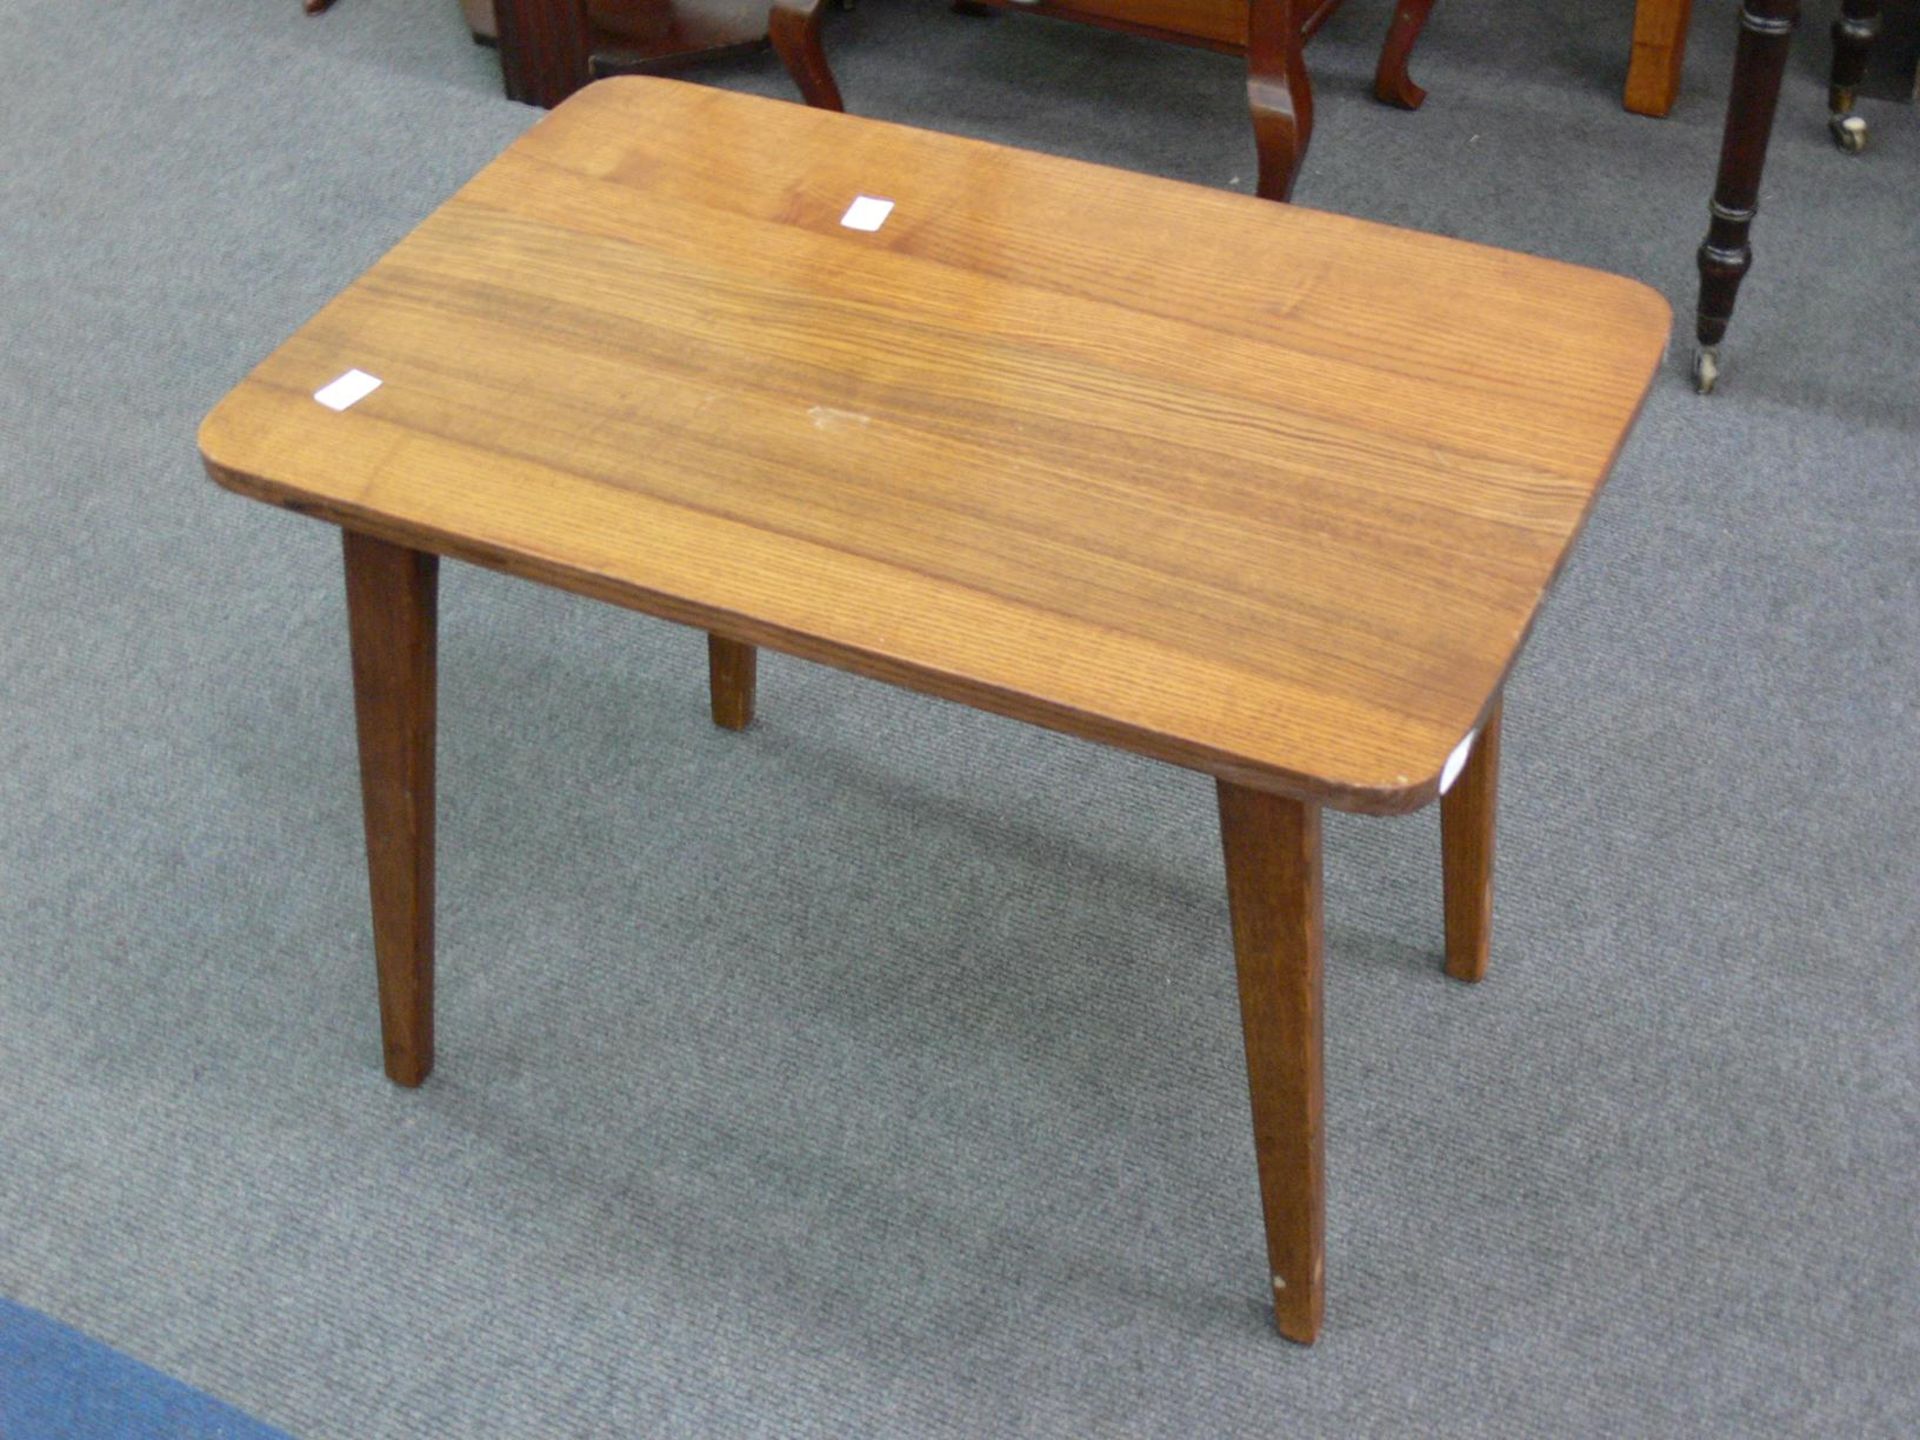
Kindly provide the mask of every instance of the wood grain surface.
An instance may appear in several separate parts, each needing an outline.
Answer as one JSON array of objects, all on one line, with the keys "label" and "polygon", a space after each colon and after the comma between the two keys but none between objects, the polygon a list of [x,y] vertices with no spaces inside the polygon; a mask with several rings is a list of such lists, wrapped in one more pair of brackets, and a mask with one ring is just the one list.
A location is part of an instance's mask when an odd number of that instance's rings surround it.
[{"label": "wood grain surface", "polygon": [[[402,544],[475,562],[1205,771],[1238,783],[1361,810],[1407,811],[1432,799],[1444,759],[1489,706],[1635,415],[1664,348],[1671,313],[1647,286],[1580,268],[1197,187],[672,81],[624,78],[592,85],[536,126],[254,371],[204,422],[199,440],[210,474],[227,487]],[[350,366],[380,376],[382,388],[338,414],[311,397]],[[879,232],[845,229],[839,218],[862,192],[896,202]]]}]

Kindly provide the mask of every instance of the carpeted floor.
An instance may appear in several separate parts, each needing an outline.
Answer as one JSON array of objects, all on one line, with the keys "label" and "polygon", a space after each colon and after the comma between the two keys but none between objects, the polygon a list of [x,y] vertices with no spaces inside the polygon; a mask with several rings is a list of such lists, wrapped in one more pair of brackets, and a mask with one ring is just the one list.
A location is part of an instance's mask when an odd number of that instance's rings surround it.
[{"label": "carpeted floor", "polygon": [[[1790,79],[1722,395],[1693,397],[1677,352],[1510,689],[1495,969],[1477,991],[1442,980],[1434,818],[1332,821],[1329,834],[1329,1313],[1323,1343],[1303,1352],[1270,1333],[1211,787],[1200,778],[773,657],[762,670],[762,724],[735,738],[708,725],[697,635],[459,566],[443,582],[440,1069],[417,1094],[380,1076],[334,534],[214,490],[196,463],[195,423],[241,373],[527,124],[447,0],[347,0],[317,21],[282,0],[7,0],[0,12],[0,1290],[299,1437],[639,1435],[1913,1435],[1920,1422],[1920,130],[1913,110],[1872,104],[1873,148],[1849,162],[1824,137],[1825,5],[1815,5]],[[1663,124],[1618,109],[1630,5],[1442,3],[1417,61],[1432,100],[1409,116],[1364,98],[1385,0],[1355,0],[1312,49],[1322,121],[1297,200],[1625,271],[1661,287],[1687,315],[1731,45],[1731,5],[1702,6],[1683,105]],[[1248,186],[1252,158],[1235,62],[1023,17],[969,22],[934,0],[864,0],[828,34],[852,108],[1218,185]],[[766,59],[700,71],[711,82],[788,94]]]}]

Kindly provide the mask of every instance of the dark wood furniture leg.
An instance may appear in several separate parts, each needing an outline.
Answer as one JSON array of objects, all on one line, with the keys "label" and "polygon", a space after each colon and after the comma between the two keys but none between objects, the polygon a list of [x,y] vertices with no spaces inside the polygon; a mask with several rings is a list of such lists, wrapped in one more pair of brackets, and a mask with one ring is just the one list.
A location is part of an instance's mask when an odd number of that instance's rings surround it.
[{"label": "dark wood furniture leg", "polygon": [[834,111],[844,111],[841,94],[824,54],[819,35],[825,0],[774,0],[769,19],[769,39],[807,105]]},{"label": "dark wood furniture leg", "polygon": [[1313,123],[1312,87],[1304,61],[1304,40],[1292,0],[1249,0],[1248,93],[1258,159],[1258,196],[1281,201],[1289,199],[1309,145]]},{"label": "dark wood furniture leg", "polygon": [[1829,92],[1830,130],[1836,143],[1846,152],[1858,155],[1865,147],[1868,138],[1867,121],[1853,113],[1855,88],[1864,76],[1869,54],[1880,29],[1881,0],[1843,0],[1842,12],[1831,27],[1834,53]]},{"label": "dark wood furniture leg", "polygon": [[1792,33],[1799,16],[1800,0],[1745,0],[1715,191],[1710,206],[1710,229],[1697,255],[1700,276],[1694,380],[1700,394],[1712,393],[1719,374],[1719,346],[1724,338],[1741,282],[1753,262],[1749,237]]},{"label": "dark wood furniture leg", "polygon": [[1693,0],[1639,0],[1635,10],[1631,57],[1623,98],[1624,107],[1630,112],[1655,117],[1667,116],[1675,102],[1681,82]]},{"label": "dark wood furniture leg", "polygon": [[747,728],[753,720],[757,683],[757,649],[753,645],[708,634],[708,645],[711,713],[714,724],[724,729],[739,731]]},{"label": "dark wood furniture leg", "polygon": [[1283,1337],[1310,1345],[1318,1336],[1324,1309],[1324,1186],[1321,819],[1318,805],[1218,781],[1218,795],[1260,1188],[1263,1205],[1275,1322]]},{"label": "dark wood furniture leg", "polygon": [[1488,965],[1492,923],[1499,754],[1502,702],[1497,698],[1481,727],[1465,765],[1441,800],[1441,818],[1446,959],[1445,972],[1454,979],[1472,983],[1483,979]]},{"label": "dark wood furniture leg", "polygon": [[1427,22],[1434,0],[1399,0],[1379,59],[1375,81],[1375,96],[1382,102],[1409,110],[1418,109],[1426,97],[1426,91],[1411,80],[1408,67],[1411,52]]},{"label": "dark wood furniture leg", "polygon": [[419,1086],[433,1065],[434,860],[437,594],[438,557],[344,530],[343,548],[369,877],[385,1068],[390,1079],[403,1086]]},{"label": "dark wood furniture leg", "polygon": [[586,84],[590,76],[591,33],[584,0],[496,0],[499,52],[507,97],[516,101],[550,108]]}]

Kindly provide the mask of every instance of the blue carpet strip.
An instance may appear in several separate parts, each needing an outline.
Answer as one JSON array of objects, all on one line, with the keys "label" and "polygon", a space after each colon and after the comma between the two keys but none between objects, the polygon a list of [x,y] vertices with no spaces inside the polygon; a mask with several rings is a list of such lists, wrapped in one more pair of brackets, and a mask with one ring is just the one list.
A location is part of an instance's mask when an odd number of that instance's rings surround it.
[{"label": "blue carpet strip", "polygon": [[285,1433],[260,1423],[240,1411],[44,1315],[0,1298],[0,1437],[11,1440],[199,1440],[289,1440]]}]

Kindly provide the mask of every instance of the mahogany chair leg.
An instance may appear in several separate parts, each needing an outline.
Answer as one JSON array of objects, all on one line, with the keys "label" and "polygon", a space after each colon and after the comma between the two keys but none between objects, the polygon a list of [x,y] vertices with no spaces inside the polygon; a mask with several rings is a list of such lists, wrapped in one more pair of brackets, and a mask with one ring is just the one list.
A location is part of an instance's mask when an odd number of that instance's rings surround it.
[{"label": "mahogany chair leg", "polygon": [[1638,0],[1635,12],[1630,63],[1623,96],[1623,106],[1630,112],[1655,117],[1667,116],[1675,102],[1681,82],[1693,0]]},{"label": "mahogany chair leg", "polygon": [[824,0],[774,0],[769,18],[769,39],[808,106],[842,112],[845,107],[836,81],[827,62],[819,37]]},{"label": "mahogany chair leg", "polygon": [[1865,147],[1868,135],[1866,120],[1853,113],[1856,87],[1864,76],[1869,54],[1880,29],[1881,0],[1843,0],[1841,15],[1835,21],[1831,30],[1834,52],[1829,95],[1830,129],[1836,143],[1848,153],[1859,154]]},{"label": "mahogany chair leg", "polygon": [[331,7],[333,0],[304,0],[304,10],[306,14],[311,15],[320,13]]},{"label": "mahogany chair leg", "polygon": [[753,720],[757,682],[757,648],[751,645],[709,634],[708,640],[711,711],[714,724],[724,729],[739,731],[747,728]]},{"label": "mahogany chair leg", "polygon": [[1747,0],[1740,14],[1741,25],[1718,173],[1710,210],[1710,230],[1697,255],[1700,277],[1694,381],[1700,394],[1712,393],[1719,374],[1719,346],[1728,328],[1741,282],[1753,263],[1749,235],[1756,212],[1760,183],[1792,35],[1799,16],[1800,0]]},{"label": "mahogany chair leg", "polygon": [[437,598],[438,557],[343,530],[345,577],[385,1071],[394,1082],[409,1087],[421,1085],[433,1065],[434,865]]},{"label": "mahogany chair leg", "polygon": [[1313,99],[1310,79],[1304,61],[1302,33],[1292,0],[1249,0],[1248,93],[1258,160],[1258,196],[1283,202],[1290,197],[1310,141],[1313,123]]},{"label": "mahogany chair leg", "polygon": [[1379,59],[1375,81],[1375,95],[1382,102],[1409,110],[1418,109],[1426,97],[1426,91],[1411,80],[1408,69],[1411,52],[1428,19],[1434,0],[1399,0]]},{"label": "mahogany chair leg", "polygon": [[1480,730],[1465,764],[1441,800],[1442,853],[1447,975],[1463,982],[1477,982],[1484,978],[1488,964],[1492,924],[1498,778],[1502,702],[1496,699]]},{"label": "mahogany chair leg", "polygon": [[1319,806],[1218,781],[1218,795],[1260,1188],[1263,1205],[1275,1323],[1283,1337],[1310,1345],[1318,1336],[1324,1309],[1324,1182],[1321,823]]}]

